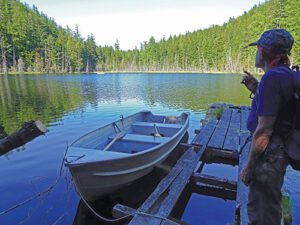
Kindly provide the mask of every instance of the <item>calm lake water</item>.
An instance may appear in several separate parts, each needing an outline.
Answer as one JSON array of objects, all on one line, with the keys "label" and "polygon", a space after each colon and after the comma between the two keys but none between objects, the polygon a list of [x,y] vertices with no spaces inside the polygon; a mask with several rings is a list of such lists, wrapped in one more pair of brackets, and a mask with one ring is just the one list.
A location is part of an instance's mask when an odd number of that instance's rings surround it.
[{"label": "calm lake water", "polygon": [[[83,134],[119,118],[120,114],[126,116],[145,109],[150,110],[157,114],[178,114],[183,111],[189,111],[191,115],[189,132],[192,139],[194,129],[200,127],[200,120],[204,117],[209,104],[215,102],[223,102],[246,105],[250,104],[249,94],[240,83],[241,76],[237,75],[169,74],[111,74],[107,75],[32,75],[0,76],[0,125],[4,126],[7,133],[11,133],[17,129],[26,121],[39,119],[48,126],[49,132],[44,136],[40,136],[31,142],[0,157],[0,213],[9,208],[23,202],[57,182],[53,189],[34,200],[0,216],[0,225],[29,224],[27,225],[58,224],[72,224],[77,212],[79,198],[74,189],[68,170],[63,168],[61,177],[59,173],[62,159],[67,146]],[[193,194],[183,215],[183,219],[190,224],[215,225],[221,225],[233,223],[234,217],[235,202]],[[285,190],[292,196],[294,224],[300,225],[300,173],[293,172],[289,167],[285,183]],[[237,167],[218,165],[209,165],[204,167],[204,173],[236,180],[237,176]]]}]

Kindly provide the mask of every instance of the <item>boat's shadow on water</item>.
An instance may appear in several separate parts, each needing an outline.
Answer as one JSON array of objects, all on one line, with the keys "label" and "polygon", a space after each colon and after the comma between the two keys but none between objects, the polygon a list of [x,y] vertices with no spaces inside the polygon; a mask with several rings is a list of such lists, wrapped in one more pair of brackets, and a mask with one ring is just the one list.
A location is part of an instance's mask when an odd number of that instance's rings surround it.
[{"label": "boat's shadow on water", "polygon": [[[117,191],[113,193],[90,204],[100,215],[111,219],[113,218],[112,211],[113,207],[117,204],[122,204],[130,207],[136,209],[140,206],[155,189],[156,187],[162,179],[162,178],[166,176],[171,168],[176,162],[179,157],[183,152],[185,148],[178,146],[176,148],[161,166],[154,168],[152,172]],[[101,220],[91,212],[81,199],[78,207],[76,216],[74,220],[73,225],[93,225],[112,224]],[[186,133],[181,142],[187,143],[188,138],[188,133]],[[123,222],[117,222],[113,224],[124,224],[124,220]]]}]

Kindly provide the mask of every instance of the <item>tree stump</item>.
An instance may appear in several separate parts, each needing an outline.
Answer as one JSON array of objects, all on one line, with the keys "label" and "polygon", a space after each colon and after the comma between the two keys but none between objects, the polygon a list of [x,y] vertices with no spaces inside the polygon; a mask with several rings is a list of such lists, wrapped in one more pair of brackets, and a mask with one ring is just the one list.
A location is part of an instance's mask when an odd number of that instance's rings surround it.
[{"label": "tree stump", "polygon": [[0,155],[2,155],[13,149],[23,145],[37,137],[41,135],[46,133],[48,131],[46,127],[43,125],[41,121],[35,121],[31,120],[33,121],[26,122],[23,124],[21,129],[12,134],[11,134],[4,138],[0,140]]}]

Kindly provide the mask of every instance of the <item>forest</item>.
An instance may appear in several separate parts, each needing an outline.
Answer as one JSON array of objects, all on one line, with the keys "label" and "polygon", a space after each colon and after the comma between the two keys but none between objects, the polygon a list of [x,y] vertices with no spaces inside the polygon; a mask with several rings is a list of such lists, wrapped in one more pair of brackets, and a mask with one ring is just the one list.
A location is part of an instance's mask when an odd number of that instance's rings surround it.
[{"label": "forest", "polygon": [[300,2],[296,0],[271,0],[255,6],[247,12],[236,18],[231,18],[222,25],[213,25],[209,28],[188,32],[182,35],[175,35],[157,40],[151,37],[134,49],[125,51],[120,49],[118,39],[113,46],[105,46],[97,45],[93,33],[85,38],[81,36],[78,26],[74,29],[64,28],[57,24],[54,19],[39,11],[36,6],[31,7],[27,4],[16,0],[0,0],[0,73],[69,73],[112,72],[124,71],[131,72],[150,72],[154,71],[165,72],[219,72],[238,73],[246,69],[250,71],[254,71],[255,48],[248,48],[247,44],[258,39],[263,31],[273,28],[284,28],[291,32],[295,39],[295,43],[291,58],[293,65],[300,64],[299,34],[300,22]]}]

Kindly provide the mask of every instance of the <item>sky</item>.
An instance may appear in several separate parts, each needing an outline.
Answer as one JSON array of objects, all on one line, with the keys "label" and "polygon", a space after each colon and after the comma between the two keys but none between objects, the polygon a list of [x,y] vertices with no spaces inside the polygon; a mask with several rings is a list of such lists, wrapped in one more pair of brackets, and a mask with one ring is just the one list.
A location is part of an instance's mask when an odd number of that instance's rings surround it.
[{"label": "sky", "polygon": [[22,0],[31,6],[36,5],[38,9],[52,18],[60,25],[64,27],[69,26],[72,30],[78,24],[81,35],[85,38],[92,32],[98,45],[114,45],[118,39],[121,49],[125,50],[139,48],[141,43],[148,40],[152,35],[157,41],[164,37],[167,38],[171,35],[185,34],[188,31],[192,31],[207,28],[214,24],[222,25],[223,23],[228,21],[230,17],[236,17],[251,9],[254,5],[265,0],[84,0]]}]

